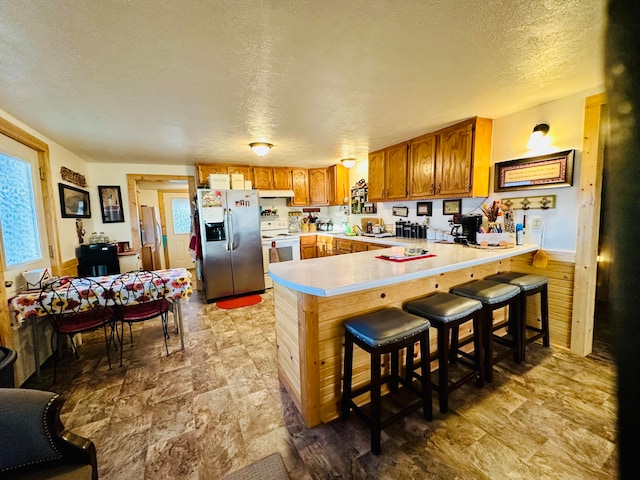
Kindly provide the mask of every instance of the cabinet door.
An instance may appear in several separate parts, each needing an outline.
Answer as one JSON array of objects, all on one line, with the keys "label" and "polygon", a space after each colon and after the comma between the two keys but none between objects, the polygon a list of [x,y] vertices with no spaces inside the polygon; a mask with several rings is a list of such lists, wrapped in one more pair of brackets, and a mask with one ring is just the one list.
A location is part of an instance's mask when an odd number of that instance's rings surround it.
[{"label": "cabinet door", "polygon": [[473,122],[465,122],[441,132],[439,153],[437,161],[437,182],[436,193],[443,196],[452,195],[463,195],[469,193],[471,188],[472,160],[471,154],[472,150],[472,142]]},{"label": "cabinet door", "polygon": [[303,260],[305,259],[316,258],[316,246],[314,245],[301,245],[301,259]]},{"label": "cabinet door", "polygon": [[352,241],[352,252],[356,252],[367,251],[368,242],[355,241]]},{"label": "cabinet door", "polygon": [[435,185],[436,135],[425,135],[412,141],[410,145],[410,149],[408,171],[408,192],[410,198],[422,198],[435,195]]},{"label": "cabinet door", "polygon": [[304,206],[309,205],[309,195],[308,174],[306,169],[298,168],[292,168],[292,179],[294,196],[289,204],[292,206]]},{"label": "cabinet door", "polygon": [[244,166],[228,165],[228,171],[229,175],[236,174],[243,174],[245,181],[253,181],[252,169],[248,166]]},{"label": "cabinet door", "polygon": [[348,254],[352,253],[352,242],[351,240],[343,239],[336,239],[336,251],[335,253],[339,255],[344,254]]},{"label": "cabinet door", "polygon": [[328,196],[329,198],[329,205],[341,205],[348,204],[350,200],[349,197],[349,187],[348,170],[342,165],[333,165],[327,169],[327,181],[329,192]]},{"label": "cabinet door", "polygon": [[368,162],[368,201],[377,201],[384,200],[384,150],[369,153]]},{"label": "cabinet door", "polygon": [[202,187],[209,184],[209,174],[228,174],[228,166],[220,164],[196,164],[196,169],[198,186]]},{"label": "cabinet door", "polygon": [[253,167],[254,181],[253,187],[256,189],[273,189],[273,169],[270,167]]},{"label": "cabinet door", "polygon": [[328,205],[327,184],[327,176],[325,168],[308,169],[309,183],[309,199],[311,205]]},{"label": "cabinet door", "polygon": [[285,167],[273,167],[273,189],[292,190],[292,185],[291,168]]},{"label": "cabinet door", "polygon": [[386,149],[385,154],[384,168],[385,188],[385,198],[389,200],[392,199],[405,199],[407,196],[407,158],[408,144],[404,143]]}]

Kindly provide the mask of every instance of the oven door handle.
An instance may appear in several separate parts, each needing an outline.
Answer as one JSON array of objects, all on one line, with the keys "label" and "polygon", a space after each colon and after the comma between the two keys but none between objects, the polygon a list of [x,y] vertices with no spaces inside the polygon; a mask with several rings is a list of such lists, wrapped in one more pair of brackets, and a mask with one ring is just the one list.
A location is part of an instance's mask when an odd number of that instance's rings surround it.
[{"label": "oven door handle", "polygon": [[234,242],[234,237],[233,218],[231,208],[225,210],[226,214],[225,215],[226,226],[227,236],[227,242],[226,249],[230,251],[235,249]]}]

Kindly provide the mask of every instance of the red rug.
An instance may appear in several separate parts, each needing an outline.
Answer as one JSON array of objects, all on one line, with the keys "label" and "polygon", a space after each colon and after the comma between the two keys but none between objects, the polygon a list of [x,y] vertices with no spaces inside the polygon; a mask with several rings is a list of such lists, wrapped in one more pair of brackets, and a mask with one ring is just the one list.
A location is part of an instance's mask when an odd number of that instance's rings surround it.
[{"label": "red rug", "polygon": [[232,309],[244,307],[254,305],[260,303],[261,299],[260,295],[249,295],[216,302],[217,307],[224,309]]}]

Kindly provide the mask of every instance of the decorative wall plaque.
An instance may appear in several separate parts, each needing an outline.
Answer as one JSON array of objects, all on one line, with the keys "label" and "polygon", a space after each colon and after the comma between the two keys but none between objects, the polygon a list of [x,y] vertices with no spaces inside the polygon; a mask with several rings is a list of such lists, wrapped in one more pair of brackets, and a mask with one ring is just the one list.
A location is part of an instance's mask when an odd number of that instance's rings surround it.
[{"label": "decorative wall plaque", "polygon": [[86,187],[87,185],[85,176],[71,170],[65,167],[61,167],[61,178],[66,181],[74,184],[79,186]]}]

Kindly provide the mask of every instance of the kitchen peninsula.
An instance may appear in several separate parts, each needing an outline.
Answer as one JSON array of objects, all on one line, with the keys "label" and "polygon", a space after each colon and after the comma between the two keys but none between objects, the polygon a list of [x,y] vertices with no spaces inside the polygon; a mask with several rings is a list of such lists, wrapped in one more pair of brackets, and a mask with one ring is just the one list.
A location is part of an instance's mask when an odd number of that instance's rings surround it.
[{"label": "kitchen peninsula", "polygon": [[[301,261],[270,264],[269,271],[274,283],[274,293],[279,377],[294,400],[308,428],[338,418],[341,391],[344,321],[353,316],[392,306],[401,307],[408,301],[436,291],[446,291],[453,286],[500,272],[509,271],[512,258],[529,255],[539,247],[535,245],[516,246],[511,248],[486,250],[454,244],[428,243],[429,252],[436,256],[401,262],[393,262],[375,257],[390,254],[392,248]],[[369,381],[368,358],[364,353],[357,351],[354,357],[354,388]],[[431,344],[435,347],[435,334],[431,334]]]}]

